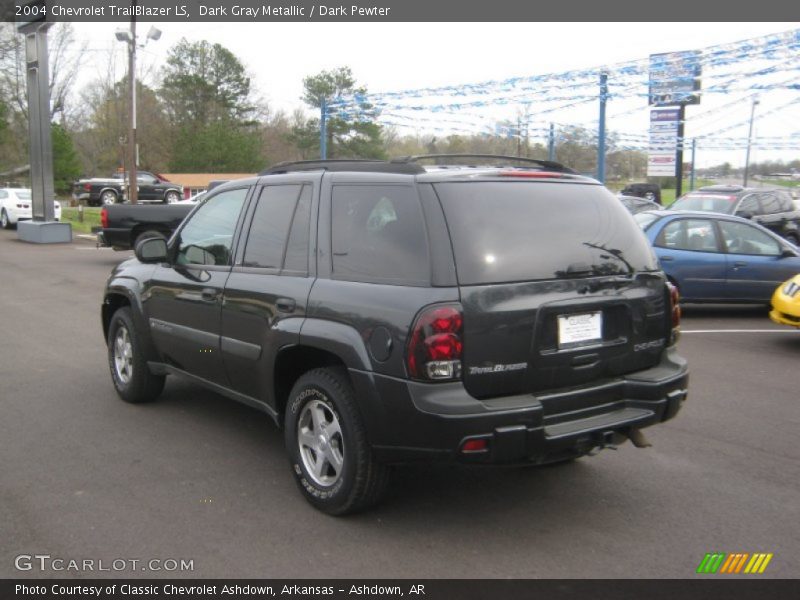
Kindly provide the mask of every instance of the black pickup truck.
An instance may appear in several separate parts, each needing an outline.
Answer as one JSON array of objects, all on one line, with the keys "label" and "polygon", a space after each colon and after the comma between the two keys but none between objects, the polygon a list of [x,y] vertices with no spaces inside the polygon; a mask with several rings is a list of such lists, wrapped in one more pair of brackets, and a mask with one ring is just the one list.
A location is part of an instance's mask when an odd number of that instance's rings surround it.
[{"label": "black pickup truck", "polygon": [[[84,201],[90,206],[112,205],[124,201],[127,182],[127,173],[114,173],[110,178],[102,178],[82,179],[77,181],[73,184],[72,197],[77,201]],[[138,198],[143,203],[171,203],[178,202],[182,197],[182,186],[167,181],[155,174],[140,170],[137,174]]]},{"label": "black pickup truck", "polygon": [[101,212],[102,231],[98,232],[97,237],[98,245],[111,247],[116,250],[127,250],[133,248],[139,240],[156,237],[167,239],[197,204],[190,202],[181,202],[176,204],[162,205],[132,205],[128,204],[104,206]]}]

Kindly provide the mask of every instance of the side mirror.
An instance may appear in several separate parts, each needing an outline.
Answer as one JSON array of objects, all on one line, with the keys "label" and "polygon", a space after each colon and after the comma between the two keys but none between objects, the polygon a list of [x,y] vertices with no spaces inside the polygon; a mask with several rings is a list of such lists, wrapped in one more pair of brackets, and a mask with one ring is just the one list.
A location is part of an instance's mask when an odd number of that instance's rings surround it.
[{"label": "side mirror", "polygon": [[784,248],[781,253],[779,257],[780,258],[787,258],[798,257],[797,253],[792,250],[788,248]]},{"label": "side mirror", "polygon": [[138,260],[143,263],[156,263],[166,261],[168,254],[167,244],[166,240],[159,238],[147,238],[137,243],[134,250],[135,255]]},{"label": "side mirror", "polygon": [[747,219],[752,219],[754,214],[748,211],[738,211],[736,215],[742,218]]}]

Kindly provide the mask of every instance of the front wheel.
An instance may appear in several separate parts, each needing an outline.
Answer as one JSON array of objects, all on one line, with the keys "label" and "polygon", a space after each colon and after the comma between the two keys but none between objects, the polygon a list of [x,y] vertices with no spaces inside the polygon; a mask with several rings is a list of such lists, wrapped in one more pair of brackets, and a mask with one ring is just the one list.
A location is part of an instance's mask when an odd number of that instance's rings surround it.
[{"label": "front wheel", "polygon": [[376,461],[367,440],[365,428],[357,408],[353,390],[345,373],[340,369],[321,368],[307,372],[297,381],[290,394],[285,415],[285,441],[293,474],[304,497],[316,508],[331,515],[343,515],[366,509],[379,501],[388,485],[388,467]]},{"label": "front wheel", "polygon": [[791,243],[796,246],[800,246],[800,239],[797,234],[792,233],[785,235],[785,239]]},{"label": "front wheel", "polygon": [[128,403],[141,403],[155,400],[160,394],[164,387],[165,377],[151,374],[143,353],[143,341],[135,326],[130,309],[126,307],[122,307],[115,312],[110,322],[107,341],[108,349],[108,361],[113,384],[119,396]]},{"label": "front wheel", "polygon": [[175,203],[179,202],[180,198],[180,194],[176,191],[172,190],[173,191],[168,191],[165,196],[165,202],[168,203]]}]

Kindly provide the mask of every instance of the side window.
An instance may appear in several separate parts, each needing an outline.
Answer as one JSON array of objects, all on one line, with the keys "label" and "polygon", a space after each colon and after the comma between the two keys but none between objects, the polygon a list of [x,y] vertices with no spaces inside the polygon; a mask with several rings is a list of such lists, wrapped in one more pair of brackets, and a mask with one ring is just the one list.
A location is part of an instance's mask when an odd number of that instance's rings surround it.
[{"label": "side window", "polygon": [[411,186],[340,185],[334,187],[332,202],[332,245],[333,277],[339,279],[385,283],[425,285],[430,283],[430,270],[427,240],[423,219],[416,190]]},{"label": "side window", "polygon": [[670,222],[661,232],[656,241],[657,246],[673,249],[706,252],[718,252],[717,236],[712,222],[704,219],[681,219]]},{"label": "side window", "polygon": [[757,197],[755,194],[750,194],[743,199],[740,204],[736,211],[736,215],[744,212],[749,213],[752,215],[756,215],[761,214],[761,212]]},{"label": "side window", "polygon": [[296,185],[277,185],[265,186],[261,191],[251,224],[244,255],[243,266],[277,269],[282,267],[286,242],[296,205],[303,186]]},{"label": "side window", "polygon": [[781,208],[778,199],[775,195],[771,193],[761,194],[760,197],[763,214],[771,214],[781,212]]},{"label": "side window", "polygon": [[773,256],[778,256],[781,252],[780,244],[770,236],[762,231],[746,223],[737,223],[721,220],[720,225],[725,244],[729,253],[738,254]]},{"label": "side window", "polygon": [[308,270],[310,215],[312,195],[312,185],[304,185],[295,212],[286,249],[286,254],[284,262],[284,271],[290,271],[297,274],[308,275]]},{"label": "side window", "polygon": [[4,190],[0,190],[0,200],[9,198],[8,197],[8,192],[7,192]]},{"label": "side window", "polygon": [[236,226],[247,192],[246,187],[221,193],[207,200],[193,215],[180,232],[176,263],[188,265],[194,264],[223,266],[231,264],[232,241]]}]

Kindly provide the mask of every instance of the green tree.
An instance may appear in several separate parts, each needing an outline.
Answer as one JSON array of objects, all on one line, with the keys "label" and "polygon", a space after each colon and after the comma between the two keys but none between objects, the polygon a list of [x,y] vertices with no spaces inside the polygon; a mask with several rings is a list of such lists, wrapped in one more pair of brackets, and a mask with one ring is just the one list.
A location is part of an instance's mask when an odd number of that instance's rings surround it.
[{"label": "green tree", "polygon": [[251,81],[242,62],[231,52],[219,44],[211,44],[206,41],[192,42],[182,39],[169,53],[162,75],[162,83],[158,93],[165,108],[171,132],[172,149],[169,164],[171,170],[177,172],[205,171],[210,172],[245,172],[256,171],[264,167],[263,151],[260,144],[261,134],[255,119],[257,107],[251,95]]},{"label": "green tree", "polygon": [[257,172],[265,166],[261,146],[261,133],[255,125],[232,127],[225,122],[221,121],[198,128],[187,126],[181,127],[176,135],[173,155],[169,165],[171,172],[194,172],[227,173]]},{"label": "green tree", "polygon": [[[99,80],[89,85],[84,93],[85,118],[75,124],[73,138],[87,174],[106,176],[125,164],[127,148],[125,144],[129,130],[129,85],[127,76],[115,82],[111,79],[105,81]],[[139,148],[140,168],[157,172],[166,170],[171,155],[173,142],[169,123],[166,118],[163,106],[153,89],[137,80],[137,141]]]},{"label": "green tree", "polygon": [[245,122],[253,118],[255,106],[251,98],[251,82],[241,61],[231,52],[219,44],[211,44],[207,41],[191,42],[183,39],[170,50],[162,74],[162,83],[159,93],[171,121],[177,125],[204,123],[215,121]]},{"label": "green tree", "polygon": [[81,163],[70,136],[64,127],[54,122],[51,129],[53,160],[54,187],[57,194],[68,194],[73,181],[81,175]]},{"label": "green tree", "polygon": [[[382,138],[382,129],[375,121],[370,104],[362,100],[356,100],[354,105],[338,106],[333,102],[338,98],[350,99],[366,95],[366,87],[358,87],[349,67],[342,67],[329,71],[323,71],[317,75],[305,77],[303,81],[304,90],[303,101],[313,108],[320,109],[326,103],[327,158],[385,158],[386,154]],[[319,156],[319,141],[320,119],[311,119],[293,129],[293,139],[303,154],[312,153]]]}]

